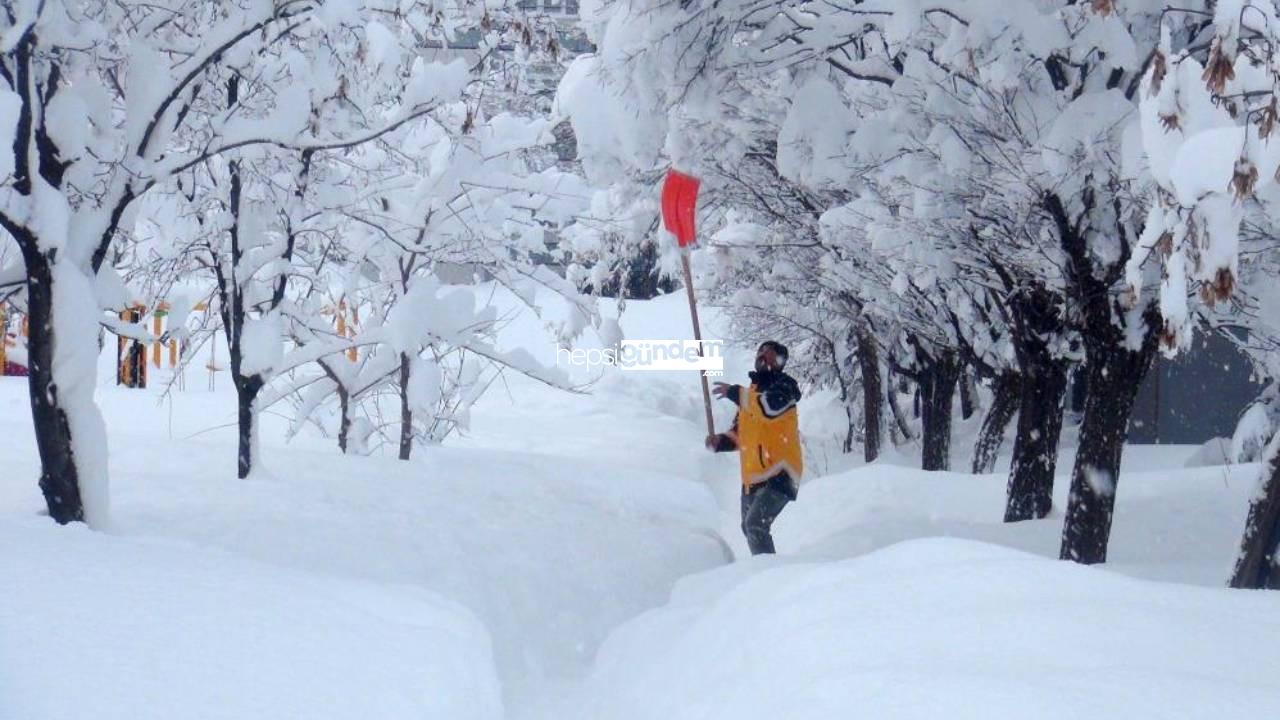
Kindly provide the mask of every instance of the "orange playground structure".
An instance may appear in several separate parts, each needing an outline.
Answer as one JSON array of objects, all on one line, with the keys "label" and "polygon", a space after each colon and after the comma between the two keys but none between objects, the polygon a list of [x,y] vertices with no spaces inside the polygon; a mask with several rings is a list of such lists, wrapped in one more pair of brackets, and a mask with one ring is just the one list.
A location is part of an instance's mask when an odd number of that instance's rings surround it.
[{"label": "orange playground structure", "polygon": [[[162,300],[152,309],[139,303],[119,312],[119,318],[124,323],[141,327],[150,315],[150,338],[141,340],[117,334],[116,359],[116,384],[132,388],[146,388],[149,367],[178,370],[183,350],[176,338],[170,336],[167,321],[172,306]],[[25,314],[6,304],[0,304],[0,332],[4,340],[0,343],[0,367],[5,375],[25,376],[27,372],[26,341],[29,331],[28,319]],[[340,299],[336,304],[323,308],[322,313],[333,316],[337,336],[345,338],[355,337],[359,321],[359,311],[353,307],[349,309],[345,299]],[[223,368],[216,361],[216,343],[210,343],[210,358],[205,368],[210,372],[209,389],[213,389],[215,373]],[[357,349],[351,348],[346,351],[347,358],[354,363],[358,358]],[[196,311],[207,312],[209,306],[203,302],[194,305]],[[185,387],[180,378],[179,387]]]},{"label": "orange playground structure", "polygon": [[5,376],[27,376],[27,369],[25,347],[25,340],[29,332],[28,322],[24,313],[16,321],[7,305],[0,305],[0,372]]}]

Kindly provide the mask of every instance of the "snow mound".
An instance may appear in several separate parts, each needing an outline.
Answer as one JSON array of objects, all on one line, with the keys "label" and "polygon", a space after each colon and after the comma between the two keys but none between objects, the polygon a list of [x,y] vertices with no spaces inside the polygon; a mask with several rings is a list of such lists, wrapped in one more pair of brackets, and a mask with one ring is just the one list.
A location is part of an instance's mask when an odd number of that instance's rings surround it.
[{"label": "snow mound", "polygon": [[1187,459],[1183,465],[1187,468],[1215,467],[1232,464],[1232,438],[1212,438],[1199,446],[1192,456]]},{"label": "snow mound", "polygon": [[857,559],[823,563],[787,563],[785,558],[757,559],[690,578],[678,586],[671,604],[624,625],[602,646],[581,716],[625,720],[723,717],[737,720],[850,717],[987,719],[992,718],[1091,718],[1175,717],[1184,718],[1264,717],[1280,702],[1280,598],[1268,594],[1185,587],[1137,580],[973,541],[928,539],[902,543]]},{"label": "snow mound", "polygon": [[[797,552],[815,559],[840,559],[865,554],[914,538],[944,536],[996,544],[1057,559],[1061,541],[1062,509],[1066,507],[1070,481],[1060,474],[1054,486],[1054,509],[1045,520],[1003,523],[1007,477],[1003,475],[974,476],[957,473],[932,472],[878,463],[837,474],[814,478],[802,486],[799,501],[785,509],[774,526],[774,538],[782,552]],[[1250,495],[1256,487],[1257,465],[1178,469],[1191,450],[1186,446],[1152,446],[1151,451],[1135,446],[1125,451],[1146,470],[1121,471],[1107,565],[1110,570],[1146,579],[1220,587],[1225,583],[1236,553]],[[1158,469],[1157,456],[1169,467]]]},{"label": "snow mound", "polygon": [[0,594],[0,717],[39,720],[92,717],[98,720],[204,720],[402,718],[494,720],[503,716],[501,693],[484,627],[466,609],[424,590],[336,579],[264,565],[225,553],[170,541],[120,538],[75,527],[58,528],[43,518],[0,521],[0,582],[7,590]]}]

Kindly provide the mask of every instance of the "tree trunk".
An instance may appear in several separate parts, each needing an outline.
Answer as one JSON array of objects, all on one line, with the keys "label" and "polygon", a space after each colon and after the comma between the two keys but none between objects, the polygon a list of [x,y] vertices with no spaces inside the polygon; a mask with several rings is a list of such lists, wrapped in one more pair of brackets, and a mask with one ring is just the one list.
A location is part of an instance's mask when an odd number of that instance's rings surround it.
[{"label": "tree trunk", "polygon": [[[50,516],[60,524],[81,521],[103,528],[109,521],[109,506],[105,424],[95,404],[96,366],[95,340],[100,314],[92,279],[99,265],[85,256],[82,267],[76,254],[82,238],[111,236],[119,215],[91,213],[77,217],[63,179],[72,162],[46,123],[51,99],[63,83],[61,55],[42,48],[35,24],[18,34],[11,33],[5,52],[5,76],[11,87],[8,150],[12,160],[5,182],[8,191],[4,208],[0,209],[0,226],[20,249],[26,273],[28,324],[28,386],[34,433],[41,466],[39,484]],[[13,3],[4,4],[12,25],[14,16]],[[128,200],[119,201],[121,212]]]},{"label": "tree trunk", "polygon": [[857,419],[851,399],[847,397],[842,398],[846,415],[847,431],[842,443],[842,453],[847,454],[851,453],[855,440],[857,425]]},{"label": "tree trunk", "polygon": [[50,259],[36,251],[27,256],[28,380],[36,443],[41,465],[40,487],[51,517],[60,524],[85,520],[78,470],[74,458],[71,428],[65,409],[60,405],[57,385],[53,375],[55,335],[53,320],[54,308],[54,282]]},{"label": "tree trunk", "polygon": [[993,390],[993,402],[985,416],[976,441],[972,462],[972,473],[977,474],[984,474],[992,472],[1005,438],[1007,428],[1018,408],[1021,394],[1021,375],[1015,370],[1007,370],[1002,372],[995,378]]},{"label": "tree trunk", "polygon": [[[1105,562],[1122,453],[1134,400],[1154,355],[1158,334],[1164,323],[1157,303],[1148,302],[1139,315],[1138,308],[1126,308],[1117,296],[1117,286],[1129,257],[1130,242],[1125,224],[1115,219],[1121,253],[1113,262],[1100,267],[1095,254],[1091,252],[1081,218],[1068,211],[1058,194],[1051,192],[1044,194],[1044,208],[1056,226],[1064,258],[1067,290],[1074,302],[1085,348],[1088,384],[1059,557],[1087,564]],[[1097,199],[1093,188],[1087,184],[1079,199],[1086,212],[1093,212]],[[1121,217],[1120,199],[1111,197],[1113,218]],[[1131,349],[1134,334],[1142,339],[1137,349]]]},{"label": "tree trunk", "polygon": [[824,344],[829,357],[831,373],[839,386],[839,398],[846,415],[846,432],[841,445],[841,453],[846,454],[851,453],[857,436],[858,426],[858,416],[856,410],[856,394],[852,391],[850,382],[845,377],[853,374],[849,363],[843,362],[835,344],[829,341]]},{"label": "tree trunk", "polygon": [[334,383],[334,391],[339,401],[340,417],[340,422],[337,440],[340,451],[344,454],[348,453],[350,434],[353,422],[351,418],[351,392],[344,383],[343,376],[338,373],[327,359],[321,358],[317,362],[325,374]]},{"label": "tree trunk", "polygon": [[859,329],[857,336],[857,347],[856,354],[862,378],[863,412],[864,422],[864,460],[869,464],[878,458],[884,433],[883,426],[883,400],[885,396],[880,370],[877,345],[874,337],[869,330]]},{"label": "tree trunk", "polygon": [[1088,391],[1087,382],[1087,373],[1086,368],[1082,365],[1077,364],[1071,373],[1070,407],[1072,412],[1078,415],[1083,413],[1084,406]]},{"label": "tree trunk", "polygon": [[350,416],[350,401],[349,394],[345,387],[339,382],[336,386],[336,392],[339,400],[340,410],[340,424],[338,436],[338,442],[340,450],[344,455],[348,452],[349,435],[352,423]]},{"label": "tree trunk", "polygon": [[1280,589],[1280,518],[1280,433],[1269,442],[1262,471],[1261,484],[1251,503],[1236,564],[1230,582],[1230,587],[1250,589]]},{"label": "tree trunk", "polygon": [[1004,522],[1044,518],[1051,510],[1058,445],[1063,417],[1063,402],[1067,387],[1067,376],[1064,364],[1051,358],[1046,354],[1037,361],[1023,366],[1017,428],[1008,484]]},{"label": "tree trunk", "polygon": [[408,390],[410,379],[410,357],[406,354],[401,352],[400,359],[399,382],[399,390],[401,405],[401,427],[399,447],[399,460],[410,460],[413,443],[413,417],[408,395]]},{"label": "tree trunk", "polygon": [[1005,284],[1011,291],[1006,301],[1010,322],[1010,339],[1017,358],[1021,382],[1019,393],[1019,412],[1006,495],[1005,523],[1045,517],[1051,510],[1058,445],[1063,419],[1063,403],[1067,389],[1067,363],[1060,358],[1054,342],[1066,334],[1066,297],[1036,282],[1018,282],[1006,275]]},{"label": "tree trunk", "polygon": [[922,443],[922,469],[928,471],[942,471],[949,470],[953,398],[961,369],[954,352],[942,351],[920,373],[919,395],[921,408],[923,434]]},{"label": "tree trunk", "polygon": [[962,370],[958,384],[959,384],[961,411],[962,419],[967,420],[971,418],[976,411],[976,403],[974,382],[972,373],[967,370]]},{"label": "tree trunk", "polygon": [[1141,350],[1128,350],[1118,328],[1114,338],[1086,339],[1088,387],[1060,552],[1060,558],[1086,564],[1105,563],[1114,507],[1115,493],[1129,419],[1138,389],[1151,364],[1155,349],[1154,332],[1149,330]]},{"label": "tree trunk", "polygon": [[898,390],[895,383],[891,381],[887,384],[887,400],[894,419],[894,444],[902,444],[915,438],[910,422],[901,406],[898,396]]},{"label": "tree trunk", "polygon": [[[248,278],[240,278],[239,271],[244,252],[241,242],[242,199],[243,185],[239,162],[234,159],[228,163],[229,182],[227,206],[231,219],[228,231],[230,246],[230,275],[223,273],[222,260],[215,252],[211,258],[218,290],[219,310],[228,347],[231,376],[237,395],[238,425],[237,477],[244,480],[251,474],[257,453],[256,400],[266,381],[259,372],[247,375],[242,372],[243,351],[242,342],[244,328],[248,319],[244,285]],[[235,107],[238,101],[239,76],[234,74],[227,81],[227,108]]]},{"label": "tree trunk", "polygon": [[[238,414],[238,462],[237,475],[239,479],[245,479],[251,474],[256,457],[257,442],[256,425],[256,402],[258,395],[264,384],[260,375],[242,376],[233,369],[237,394]],[[233,365],[239,366],[238,359],[233,361]]]}]

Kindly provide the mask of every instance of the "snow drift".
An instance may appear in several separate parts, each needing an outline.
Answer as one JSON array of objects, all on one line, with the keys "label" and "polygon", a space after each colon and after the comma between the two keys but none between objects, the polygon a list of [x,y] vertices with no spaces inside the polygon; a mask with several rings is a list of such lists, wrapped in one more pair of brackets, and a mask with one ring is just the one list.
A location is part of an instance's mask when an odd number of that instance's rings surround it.
[{"label": "snow drift", "polygon": [[432,593],[407,586],[379,586],[357,580],[332,578],[258,563],[223,552],[172,541],[120,538],[77,527],[58,528],[48,519],[13,520],[0,521],[0,576],[6,579],[0,607],[0,717],[50,720],[91,717],[100,720],[243,720],[287,718],[329,719],[430,717],[463,720],[496,720],[504,714],[486,629],[469,611]]},{"label": "snow drift", "polygon": [[1274,599],[1261,594],[1176,586],[1141,581],[977,542],[938,538],[906,542],[850,561],[789,564],[785,558],[759,559],[698,575],[679,584],[669,605],[646,614],[617,630],[603,647],[579,716],[617,720],[678,720],[713,717],[740,720],[855,717],[907,719],[966,718],[1191,718],[1264,717],[1280,703],[1280,654],[1273,645],[1280,628]]}]

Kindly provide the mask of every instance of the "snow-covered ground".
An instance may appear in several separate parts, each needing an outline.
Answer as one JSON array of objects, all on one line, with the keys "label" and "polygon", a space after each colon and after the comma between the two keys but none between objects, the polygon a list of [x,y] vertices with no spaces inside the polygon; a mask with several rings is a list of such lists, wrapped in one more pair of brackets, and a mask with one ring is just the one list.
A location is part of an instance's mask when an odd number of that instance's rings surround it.
[{"label": "snow-covered ground", "polygon": [[887,718],[1252,718],[1274,713],[1279,693],[1275,640],[1280,627],[1272,597],[1144,582],[971,541],[934,538],[911,540],[855,559],[805,563],[786,556],[742,563],[681,582],[670,604],[627,624],[609,638],[578,706],[580,718],[730,718],[741,719],[866,717]]},{"label": "snow-covered ground", "polygon": [[0,524],[5,592],[0,607],[0,716],[7,718],[95,718],[106,720],[145,718],[399,718],[424,716],[492,720],[503,717],[501,699],[486,628],[466,608],[410,584],[377,583],[258,562],[202,544],[157,537],[119,537],[92,533],[83,527],[57,528],[43,520],[9,518]]},{"label": "snow-covered ground", "polygon": [[[497,385],[474,409],[470,432],[405,463],[384,457],[343,457],[331,441],[305,433],[284,444],[285,418],[263,417],[263,471],[247,481],[234,480],[234,403],[224,376],[213,393],[199,377],[169,396],[99,384],[111,445],[113,523],[108,533],[56,527],[43,517],[23,380],[0,378],[0,435],[6,471],[0,495],[0,718],[487,718],[627,720],[633,718],[1266,717],[1280,706],[1280,594],[1222,590],[1257,469],[1252,466],[1182,469],[1195,448],[1129,448],[1108,567],[1087,569],[1055,561],[1061,516],[1015,525],[1002,524],[1004,477],[916,472],[911,452],[867,468],[830,458],[831,474],[810,479],[776,524],[779,557],[746,559],[737,523],[735,458],[704,453],[697,380],[667,373],[609,373],[582,395],[567,394],[518,377]],[[682,296],[629,305],[621,323],[631,338],[668,339],[688,334]],[[555,357],[529,317],[505,330],[504,340],[547,362]],[[726,375],[742,376],[745,358],[734,353]],[[963,467],[968,447],[957,439],[955,467]]]}]

